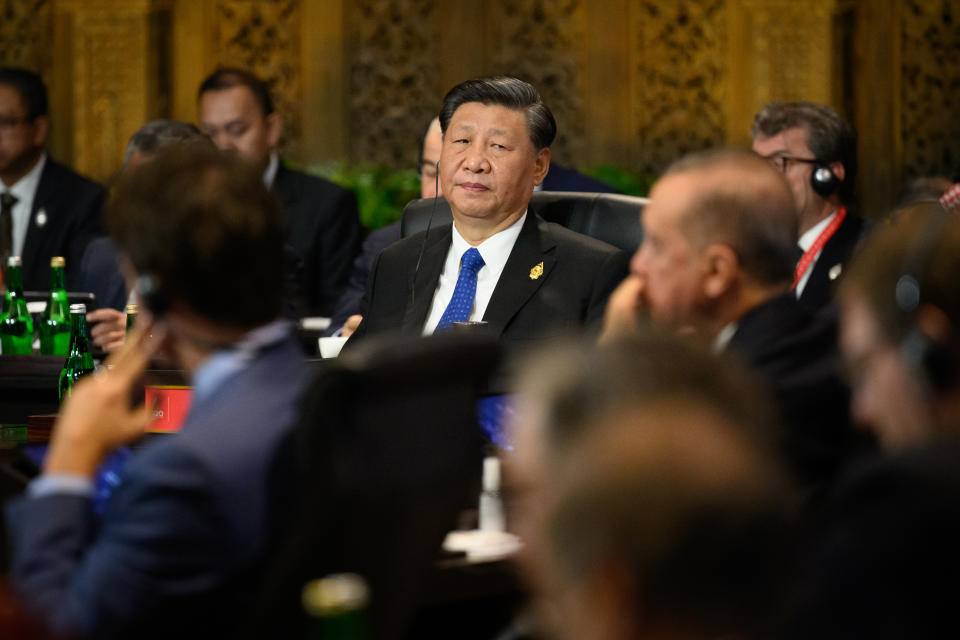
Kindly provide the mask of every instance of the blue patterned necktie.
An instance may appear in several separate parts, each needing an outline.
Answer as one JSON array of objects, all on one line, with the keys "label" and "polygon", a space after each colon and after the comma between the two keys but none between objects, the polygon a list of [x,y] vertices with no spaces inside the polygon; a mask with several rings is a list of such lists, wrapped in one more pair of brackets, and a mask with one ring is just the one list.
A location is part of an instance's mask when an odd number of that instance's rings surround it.
[{"label": "blue patterned necktie", "polygon": [[452,297],[441,318],[435,330],[437,332],[448,330],[454,322],[464,322],[468,320],[473,307],[477,283],[477,273],[485,264],[477,248],[470,248],[463,255],[461,261],[461,267]]}]

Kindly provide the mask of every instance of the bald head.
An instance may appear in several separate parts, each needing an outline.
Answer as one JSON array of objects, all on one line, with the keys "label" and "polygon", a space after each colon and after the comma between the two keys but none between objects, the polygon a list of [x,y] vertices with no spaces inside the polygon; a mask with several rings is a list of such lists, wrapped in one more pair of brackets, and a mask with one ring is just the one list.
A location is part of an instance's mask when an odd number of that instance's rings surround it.
[{"label": "bald head", "polygon": [[658,184],[652,197],[669,189],[677,207],[681,209],[682,223],[694,248],[713,243],[727,244],[736,251],[743,271],[760,285],[774,285],[790,281],[796,260],[797,226],[793,197],[783,177],[764,160],[751,153],[726,150],[691,155],[683,158],[672,165]]}]

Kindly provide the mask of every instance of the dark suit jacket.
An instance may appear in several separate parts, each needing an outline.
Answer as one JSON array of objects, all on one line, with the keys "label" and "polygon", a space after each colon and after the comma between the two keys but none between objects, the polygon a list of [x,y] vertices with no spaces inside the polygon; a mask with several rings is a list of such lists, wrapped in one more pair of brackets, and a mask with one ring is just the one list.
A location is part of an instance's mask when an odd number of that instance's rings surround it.
[{"label": "dark suit jacket", "polygon": [[125,281],[120,270],[119,261],[119,252],[113,239],[105,236],[93,240],[88,244],[80,264],[80,273],[75,290],[94,293],[98,308],[112,308],[118,310],[124,310],[128,297],[128,293]]},{"label": "dark suit jacket", "polygon": [[[839,275],[846,266],[861,239],[873,226],[853,212],[849,212],[841,225],[823,248],[822,252],[814,265],[813,270],[799,299],[803,307],[813,314],[830,303],[833,297],[833,288]],[[834,278],[829,277],[832,270]]]},{"label": "dark suit jacket", "polygon": [[[559,332],[587,326],[599,326],[608,296],[626,275],[628,254],[613,247],[539,218],[531,209],[506,264],[483,317],[492,333],[507,343],[521,344]],[[451,224],[431,229],[425,245],[423,231],[390,246],[379,255],[372,269],[367,291],[361,304],[364,320],[350,341],[363,339],[364,335],[399,330],[413,335],[422,332],[451,241]],[[531,270],[542,261],[544,274],[536,278],[531,276]],[[424,251],[419,270],[414,273],[422,246]]]},{"label": "dark suit jacket", "polygon": [[307,315],[330,316],[350,273],[351,263],[359,248],[360,232],[356,198],[352,192],[321,178],[284,167],[281,162],[272,187],[281,204],[287,227],[289,244],[297,251],[303,264],[303,288]]},{"label": "dark suit jacket", "polygon": [[[80,265],[87,245],[93,238],[102,234],[100,213],[105,193],[100,185],[85,178],[48,157],[41,175],[34,201],[22,253],[23,283],[26,290],[46,291],[49,287],[50,257],[63,256],[66,261],[66,288],[75,290],[79,281]],[[46,222],[42,225],[38,225],[38,215],[42,209]]]},{"label": "dark suit jacket", "polygon": [[827,310],[814,316],[805,311],[791,291],[754,308],[741,318],[726,350],[740,356],[753,371],[771,394],[785,429],[781,440],[787,461],[803,484],[817,488],[825,487],[851,458],[863,450],[867,443],[865,437],[851,428],[849,417],[849,391],[841,376],[841,364],[837,347],[837,329],[835,316]]},{"label": "dark suit jacket", "polygon": [[251,363],[208,397],[194,404],[180,434],[158,438],[134,456],[108,503],[98,528],[88,498],[63,494],[21,499],[7,507],[12,536],[12,582],[32,610],[66,637],[233,637],[257,589],[257,580],[268,534],[273,456],[294,425],[305,366],[299,346],[289,337],[258,352]]}]

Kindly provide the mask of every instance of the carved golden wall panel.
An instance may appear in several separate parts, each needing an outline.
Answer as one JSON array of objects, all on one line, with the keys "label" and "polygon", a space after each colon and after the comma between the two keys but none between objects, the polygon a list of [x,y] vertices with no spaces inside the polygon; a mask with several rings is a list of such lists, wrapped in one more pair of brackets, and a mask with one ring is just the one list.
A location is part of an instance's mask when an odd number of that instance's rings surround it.
[{"label": "carved golden wall panel", "polygon": [[960,0],[906,0],[901,9],[902,38],[901,43],[901,120],[905,176],[910,177],[925,175],[951,175],[960,165],[960,44]]},{"label": "carved golden wall panel", "polygon": [[558,135],[552,149],[554,158],[568,164],[576,164],[582,153],[585,124],[581,62],[578,58],[578,44],[586,38],[581,17],[585,3],[578,0],[499,0],[491,30],[494,35],[490,53],[491,63],[488,73],[512,75],[531,82],[538,90],[558,121]]},{"label": "carved golden wall panel", "polygon": [[636,168],[654,174],[661,172],[672,161],[685,153],[724,144],[725,128],[723,103],[725,70],[723,64],[726,36],[726,4],[724,0],[643,0],[634,16],[637,58],[636,77],[637,110],[635,115],[638,152]]},{"label": "carved golden wall panel", "polygon": [[276,109],[284,118],[284,150],[294,154],[299,152],[302,124],[301,50],[300,40],[303,27],[301,0],[217,0],[213,5],[211,44],[212,64],[208,65],[210,71],[218,65],[244,68],[254,72],[269,84]]},{"label": "carved golden wall panel", "polygon": [[358,0],[351,3],[347,15],[347,23],[350,34],[349,109],[350,153],[354,160],[385,164],[401,168],[412,168],[415,164],[419,138],[428,121],[438,110],[437,45],[434,17],[439,2],[432,0]]},{"label": "carved golden wall panel", "polygon": [[43,73],[47,71],[51,65],[52,17],[50,0],[0,0],[0,64],[24,67]]}]

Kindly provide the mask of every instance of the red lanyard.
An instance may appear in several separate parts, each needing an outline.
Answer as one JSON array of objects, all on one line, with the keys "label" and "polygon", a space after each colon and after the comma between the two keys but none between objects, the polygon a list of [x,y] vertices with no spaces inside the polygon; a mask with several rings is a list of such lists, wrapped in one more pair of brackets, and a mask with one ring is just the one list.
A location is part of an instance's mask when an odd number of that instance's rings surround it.
[{"label": "red lanyard", "polygon": [[840,206],[831,222],[817,237],[813,244],[804,253],[795,268],[795,276],[792,289],[796,289],[803,276],[811,266],[818,253],[822,250],[824,246],[834,234],[845,219],[847,212],[844,206]]}]

